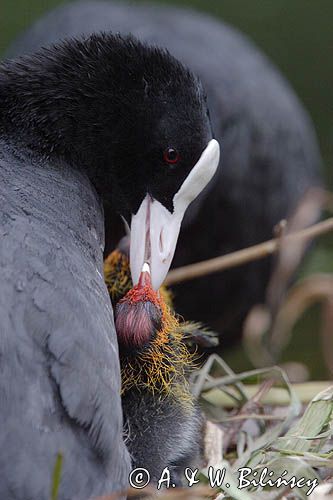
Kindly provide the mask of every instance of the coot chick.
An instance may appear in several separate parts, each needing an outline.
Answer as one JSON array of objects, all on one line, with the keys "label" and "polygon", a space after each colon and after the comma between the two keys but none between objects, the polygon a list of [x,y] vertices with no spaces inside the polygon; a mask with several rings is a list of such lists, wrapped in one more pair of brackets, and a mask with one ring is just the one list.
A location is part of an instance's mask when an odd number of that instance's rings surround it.
[{"label": "coot chick", "polygon": [[173,484],[181,487],[185,467],[199,467],[201,463],[201,429],[203,421],[199,408],[190,391],[188,378],[195,365],[195,355],[191,354],[186,345],[186,338],[191,325],[183,321],[173,312],[170,297],[166,291],[162,289],[157,292],[152,289],[150,280],[149,265],[144,264],[139,283],[132,289],[127,255],[118,248],[107,257],[104,266],[105,279],[115,311],[117,333],[120,350],[122,389],[122,404],[124,415],[124,428],[127,438],[126,442],[132,458],[133,467],[142,467],[148,470],[152,481],[158,482],[164,468],[168,466]]},{"label": "coot chick", "polygon": [[127,488],[130,457],[123,439],[118,348],[111,306],[103,278],[104,221],[103,204],[109,204],[126,219],[132,231],[131,269],[134,283],[138,282],[143,258],[150,261],[153,287],[158,288],[166,273],[173,253],[182,216],[187,206],[214,174],[218,161],[218,144],[212,138],[203,89],[196,77],[165,51],[144,45],[131,37],[103,34],[65,42],[40,51],[33,55],[6,61],[0,65],[0,230],[1,234],[0,265],[2,274],[0,300],[1,333],[0,346],[1,373],[0,384],[0,498],[17,500],[35,500],[49,497],[54,464],[58,453],[63,453],[63,463],[59,499],[85,499]]},{"label": "coot chick", "polygon": [[[214,257],[272,238],[273,227],[290,213],[308,187],[319,183],[319,168],[321,161],[315,134],[309,117],[290,86],[275,67],[248,38],[227,24],[200,13],[171,6],[135,5],[124,2],[85,1],[62,6],[43,17],[9,49],[16,53],[25,53],[65,36],[108,29],[118,32],[132,33],[140,39],[166,47],[198,75],[205,85],[215,135],[223,147],[223,167],[214,180],[191,207],[184,222],[173,264],[176,267]],[[273,260],[268,258],[263,261],[179,285],[174,288],[176,310],[185,316],[205,323],[221,333],[223,347],[239,338],[243,320],[252,305],[263,300]],[[109,252],[121,237],[121,225],[113,225],[112,238],[106,239]]]}]

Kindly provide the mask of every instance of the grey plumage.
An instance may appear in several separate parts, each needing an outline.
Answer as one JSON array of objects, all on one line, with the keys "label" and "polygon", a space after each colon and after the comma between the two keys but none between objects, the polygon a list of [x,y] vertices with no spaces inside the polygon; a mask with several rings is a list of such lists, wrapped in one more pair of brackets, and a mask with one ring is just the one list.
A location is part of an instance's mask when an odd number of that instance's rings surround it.
[{"label": "grey plumage", "polygon": [[[44,17],[14,44],[9,53],[26,53],[68,35],[104,30],[131,32],[139,38],[167,47],[175,56],[197,73],[203,82],[208,95],[208,102],[215,135],[222,145],[221,168],[211,183],[191,206],[184,222],[174,261],[174,267],[209,258],[260,242],[271,237],[273,226],[290,212],[308,187],[319,182],[320,155],[311,122],[306,112],[286,81],[263,54],[244,36],[229,26],[202,14],[176,8],[98,1],[94,2],[77,2],[57,9]],[[251,305],[262,300],[271,268],[271,260],[267,259],[259,263],[255,263],[217,275],[183,284],[175,288],[175,308],[186,317],[202,321],[221,332],[224,345],[239,335],[243,319]],[[115,244],[120,237],[114,224]]]},{"label": "grey plumage", "polygon": [[42,162],[25,151],[0,140],[0,260],[1,278],[0,311],[1,325],[0,348],[0,447],[0,499],[41,500],[49,498],[54,464],[58,453],[63,453],[63,468],[59,499],[82,500],[126,487],[130,461],[128,453],[123,442],[119,363],[112,310],[104,283],[102,253],[104,238],[104,221],[102,208],[95,192],[87,178],[81,173],[63,165]]}]

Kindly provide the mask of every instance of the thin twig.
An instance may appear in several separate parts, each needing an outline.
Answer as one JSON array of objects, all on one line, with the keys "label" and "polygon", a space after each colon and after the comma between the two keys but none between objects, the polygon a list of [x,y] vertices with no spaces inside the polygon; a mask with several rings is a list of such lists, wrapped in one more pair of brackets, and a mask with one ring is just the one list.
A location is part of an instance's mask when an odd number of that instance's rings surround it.
[{"label": "thin twig", "polygon": [[[247,248],[211,259],[174,269],[169,272],[167,276],[164,284],[168,286],[204,276],[217,272],[243,265],[249,262],[259,260],[268,256],[276,252],[281,244],[281,238],[277,238]],[[296,241],[304,240],[305,241],[329,232],[333,231],[333,217],[313,225],[307,228],[293,233],[283,237],[284,243],[292,243]]]},{"label": "thin twig", "polygon": [[[302,404],[307,404],[320,392],[328,388],[332,385],[332,381],[314,381],[310,382],[292,384],[293,389]],[[227,397],[219,388],[213,388],[202,395],[202,399],[218,408],[229,409],[235,408],[234,402]],[[261,402],[263,405],[284,407],[290,404],[290,398],[287,392],[281,387],[272,387],[269,393],[264,396]],[[251,385],[246,386],[248,397],[252,397],[258,392],[258,385]]]},{"label": "thin twig", "polygon": [[223,423],[237,422],[247,420],[262,420],[269,421],[284,420],[284,416],[272,415],[261,414],[251,413],[243,413],[245,414],[240,414],[224,418],[220,418],[219,421],[220,424]]}]

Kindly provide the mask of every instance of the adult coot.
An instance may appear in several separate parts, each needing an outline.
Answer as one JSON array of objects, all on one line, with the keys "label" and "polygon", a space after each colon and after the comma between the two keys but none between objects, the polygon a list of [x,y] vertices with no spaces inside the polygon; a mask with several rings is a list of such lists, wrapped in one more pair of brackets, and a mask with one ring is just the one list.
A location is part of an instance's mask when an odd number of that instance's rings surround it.
[{"label": "adult coot", "polygon": [[[174,267],[214,257],[271,238],[274,225],[291,211],[307,188],[318,182],[320,159],[316,140],[309,117],[290,87],[277,70],[249,39],[234,29],[205,15],[169,6],[136,5],[119,2],[75,2],[59,8],[45,16],[14,44],[10,53],[25,53],[66,36],[103,30],[135,34],[138,38],[166,47],[197,74],[205,84],[214,132],[223,149],[223,167],[210,185],[191,207],[185,219],[174,261]],[[200,320],[222,333],[223,345],[239,337],[243,320],[250,306],[263,298],[271,267],[271,258],[260,262],[177,286],[174,291],[176,310],[188,318]],[[108,239],[112,247],[120,237],[121,225],[113,226],[113,238]]]},{"label": "adult coot", "polygon": [[65,42],[28,56],[6,61],[0,65],[0,242],[0,313],[1,323],[0,346],[0,499],[33,500],[49,498],[53,468],[58,452],[64,456],[59,499],[85,499],[125,488],[128,484],[130,458],[123,440],[118,349],[110,301],[103,278],[104,221],[103,205],[111,204],[132,228],[131,268],[133,281],[137,283],[144,260],[150,263],[152,286],[157,289],[163,280],[171,260],[182,216],[188,204],[208,182],[218,165],[219,145],[212,137],[203,90],[197,78],[167,52],[144,45],[132,38],[104,34]]}]

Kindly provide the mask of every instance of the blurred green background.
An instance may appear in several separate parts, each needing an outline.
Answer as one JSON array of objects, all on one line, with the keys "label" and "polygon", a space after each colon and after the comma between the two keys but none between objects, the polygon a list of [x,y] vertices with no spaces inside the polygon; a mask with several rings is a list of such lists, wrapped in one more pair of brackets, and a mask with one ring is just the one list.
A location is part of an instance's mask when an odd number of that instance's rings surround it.
[{"label": "blurred green background", "polygon": [[[193,7],[205,11],[230,23],[248,35],[272,60],[289,80],[312,117],[318,136],[324,163],[323,173],[328,187],[332,190],[333,139],[333,0],[165,0],[154,0],[163,3]],[[53,7],[66,2],[57,0],[0,0],[0,55],[4,52],[9,43],[41,14]],[[329,376],[322,361],[318,331],[320,321],[318,307],[312,309],[298,326],[291,347],[283,358],[302,361],[308,365],[312,377],[321,378]],[[333,237],[326,236],[318,240],[307,258],[302,271],[303,275],[313,271],[333,271]],[[225,359],[236,369],[246,369],[249,365],[245,354],[241,349],[225,354]]]}]

